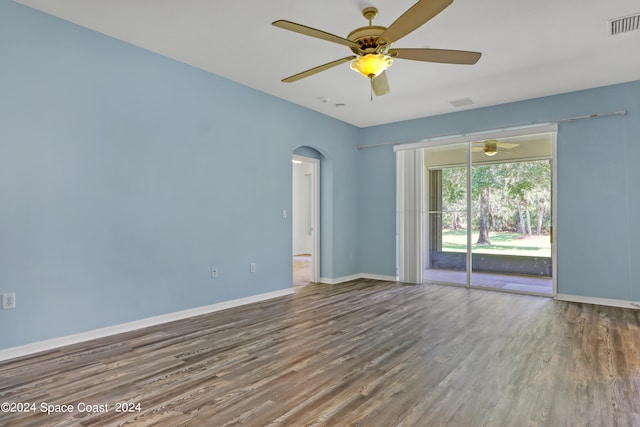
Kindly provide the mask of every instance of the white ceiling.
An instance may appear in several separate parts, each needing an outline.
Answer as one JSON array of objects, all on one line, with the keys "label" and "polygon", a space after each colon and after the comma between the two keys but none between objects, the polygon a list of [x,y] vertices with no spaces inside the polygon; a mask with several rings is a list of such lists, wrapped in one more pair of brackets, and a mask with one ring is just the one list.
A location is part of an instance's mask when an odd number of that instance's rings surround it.
[{"label": "white ceiling", "polygon": [[[353,71],[346,64],[293,83],[280,83],[282,78],[351,54],[347,47],[280,29],[270,25],[276,19],[286,19],[344,37],[355,28],[368,25],[360,13],[365,6],[376,6],[380,12],[373,24],[388,26],[416,0],[319,0],[315,2],[292,0],[14,0],[20,3],[284,99],[346,122],[362,127],[498,104],[640,79],[640,31],[608,36],[608,20],[640,12],[639,0],[457,0],[440,14],[416,31],[395,43],[395,47],[424,47],[478,51],[484,54],[476,65],[452,65],[396,60],[388,72],[392,93],[370,100],[369,80]],[[476,104],[455,108],[449,101],[470,97]]]}]

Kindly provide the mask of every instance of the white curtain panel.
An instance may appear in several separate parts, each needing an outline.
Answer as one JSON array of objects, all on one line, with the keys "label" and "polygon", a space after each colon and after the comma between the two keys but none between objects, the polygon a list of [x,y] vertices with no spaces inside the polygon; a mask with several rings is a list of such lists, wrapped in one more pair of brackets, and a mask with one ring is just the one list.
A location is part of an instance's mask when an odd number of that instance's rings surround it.
[{"label": "white curtain panel", "polygon": [[398,238],[398,273],[400,282],[422,284],[424,271],[424,166],[424,148],[413,149],[397,151],[397,216]]}]

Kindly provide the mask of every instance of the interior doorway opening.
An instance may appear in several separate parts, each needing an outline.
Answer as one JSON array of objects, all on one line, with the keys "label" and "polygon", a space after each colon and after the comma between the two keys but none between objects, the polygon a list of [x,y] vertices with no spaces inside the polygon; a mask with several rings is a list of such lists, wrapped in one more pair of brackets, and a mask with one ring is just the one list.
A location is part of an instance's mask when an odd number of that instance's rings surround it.
[{"label": "interior doorway opening", "polygon": [[319,228],[320,204],[319,189],[320,159],[294,154],[292,158],[292,264],[293,286],[300,287],[312,282],[319,282],[320,269],[319,256]]}]

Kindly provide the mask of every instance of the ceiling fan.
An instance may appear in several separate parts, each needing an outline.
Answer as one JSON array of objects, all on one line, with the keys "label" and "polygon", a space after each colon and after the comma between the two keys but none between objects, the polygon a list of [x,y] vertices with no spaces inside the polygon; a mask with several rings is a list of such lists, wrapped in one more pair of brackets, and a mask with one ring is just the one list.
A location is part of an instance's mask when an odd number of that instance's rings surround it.
[{"label": "ceiling fan", "polygon": [[347,46],[354,54],[313,68],[285,78],[282,82],[290,83],[326,70],[347,62],[351,62],[351,68],[370,79],[372,90],[378,97],[389,92],[389,85],[385,70],[391,66],[394,59],[402,59],[418,61],[454,64],[474,64],[481,58],[481,53],[468,51],[421,48],[392,48],[392,44],[415,30],[437,15],[454,1],[452,0],[420,0],[405,12],[388,27],[371,25],[373,20],[377,15],[378,11],[374,6],[363,9],[362,14],[369,22],[369,26],[356,28],[345,38],[286,20],[278,20],[272,23],[274,26],[305,35]]},{"label": "ceiling fan", "polygon": [[[519,144],[515,143],[504,142],[493,139],[493,140],[482,141],[473,143],[472,152],[484,152],[485,155],[490,156],[495,156],[498,152],[498,148],[503,150],[507,150],[515,148],[519,146]],[[482,143],[482,146],[478,145]]]}]

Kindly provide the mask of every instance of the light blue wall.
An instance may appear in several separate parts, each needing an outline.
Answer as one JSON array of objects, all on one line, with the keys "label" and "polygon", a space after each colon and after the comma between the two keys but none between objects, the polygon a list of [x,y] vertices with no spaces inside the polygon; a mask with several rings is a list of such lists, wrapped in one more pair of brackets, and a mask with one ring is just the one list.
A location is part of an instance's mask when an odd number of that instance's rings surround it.
[{"label": "light blue wall", "polygon": [[[360,145],[396,141],[417,140],[440,135],[455,134],[533,122],[543,122],[561,118],[622,110],[627,110],[628,115],[560,123],[558,135],[558,198],[557,202],[558,226],[556,232],[558,240],[558,293],[635,301],[640,300],[640,228],[636,224],[640,210],[640,168],[637,163],[640,158],[640,81],[503,105],[361,129]],[[391,146],[363,149],[359,158],[360,205],[363,215],[361,225],[361,267],[364,272],[387,275],[395,274],[395,156]]]},{"label": "light blue wall", "polygon": [[[196,307],[291,287],[291,222],[282,218],[282,209],[291,210],[291,154],[300,144],[315,147],[325,156],[329,171],[323,190],[328,199],[323,208],[323,277],[337,277],[358,273],[357,170],[357,128],[185,65],[4,0],[0,4],[0,260],[0,293],[16,291],[17,309],[0,311],[0,349]],[[220,278],[212,280],[209,269],[217,266]],[[256,274],[249,274],[249,262],[257,263]]]}]

